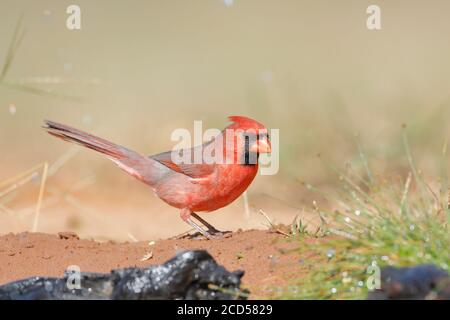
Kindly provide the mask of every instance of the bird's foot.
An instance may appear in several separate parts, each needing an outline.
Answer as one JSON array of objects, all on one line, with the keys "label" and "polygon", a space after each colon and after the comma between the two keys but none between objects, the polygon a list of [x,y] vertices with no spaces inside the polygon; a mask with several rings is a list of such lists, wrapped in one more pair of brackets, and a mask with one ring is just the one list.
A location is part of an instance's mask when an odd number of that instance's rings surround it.
[{"label": "bird's foot", "polygon": [[230,231],[224,231],[224,232],[216,230],[209,230],[201,232],[197,231],[197,229],[191,229],[190,231],[186,232],[174,237],[174,239],[180,240],[178,239],[200,240],[217,240],[227,238],[232,236],[232,232]]},{"label": "bird's foot", "polygon": [[[222,239],[231,236],[231,232],[222,232],[213,227],[213,226],[204,220],[195,213],[187,211],[182,210],[181,214],[181,218],[200,234],[206,238],[210,240],[217,239]],[[191,219],[191,216],[195,218],[207,228],[206,230]]]},{"label": "bird's foot", "polygon": [[231,236],[231,232],[229,231],[223,232],[216,229],[210,230],[212,229],[207,229],[209,230],[203,230],[202,235],[208,239],[211,240],[217,240],[230,237]]},{"label": "bird's foot", "polygon": [[208,229],[208,231],[207,231],[210,235],[211,236],[215,239],[219,239],[228,238],[232,236],[232,232],[230,231],[220,231],[216,229]]}]

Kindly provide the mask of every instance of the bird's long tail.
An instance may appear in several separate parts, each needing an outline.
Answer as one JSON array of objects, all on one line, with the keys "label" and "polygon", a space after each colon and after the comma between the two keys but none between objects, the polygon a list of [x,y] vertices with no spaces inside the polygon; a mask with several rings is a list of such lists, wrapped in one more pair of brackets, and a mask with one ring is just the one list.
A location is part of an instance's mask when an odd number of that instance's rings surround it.
[{"label": "bird's long tail", "polygon": [[66,125],[51,121],[45,119],[43,128],[50,134],[69,142],[73,142],[101,153],[105,155],[109,159],[126,172],[140,180],[150,185],[153,185],[156,177],[156,170],[157,162],[141,155],[136,152],[101,138],[77,129]]}]

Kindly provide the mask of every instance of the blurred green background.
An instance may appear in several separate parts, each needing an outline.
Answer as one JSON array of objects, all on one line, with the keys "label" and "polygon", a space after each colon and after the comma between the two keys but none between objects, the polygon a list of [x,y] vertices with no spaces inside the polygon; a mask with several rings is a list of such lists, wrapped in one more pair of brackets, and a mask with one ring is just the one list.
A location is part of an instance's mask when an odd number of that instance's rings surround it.
[{"label": "blurred green background", "polygon": [[[194,120],[204,120],[204,127],[225,128],[228,115],[239,114],[254,117],[271,128],[280,128],[280,172],[275,176],[258,177],[248,192],[252,211],[263,208],[279,222],[290,222],[302,207],[311,206],[311,197],[305,195],[300,182],[305,180],[332,188],[334,178],[326,170],[317,155],[338,166],[357,157],[356,134],[370,161],[380,174],[403,173],[407,164],[401,144],[401,125],[406,122],[413,152],[421,168],[431,175],[438,170],[439,154],[450,132],[447,122],[450,114],[450,40],[450,1],[376,1],[381,8],[382,30],[370,32],[366,27],[366,8],[375,2],[359,0],[325,1],[213,0],[127,1],[95,0],[62,1],[2,0],[0,4],[0,65],[5,60],[20,16],[25,34],[4,82],[29,85],[47,92],[35,94],[0,83],[0,181],[45,161],[52,163],[71,147],[48,136],[40,128],[44,118],[70,124],[95,133],[143,153],[151,154],[170,149],[174,143],[170,141],[171,130],[181,127],[192,128]],[[90,151],[81,151],[48,180],[48,185],[77,197],[77,205],[59,199],[43,207],[40,230],[49,232],[72,229],[84,235],[125,239],[129,232],[137,238],[172,235],[187,228],[180,220],[175,223],[176,210],[154,200],[150,191],[119,172],[111,163]],[[231,219],[232,215],[243,210],[241,199],[220,214],[210,216],[222,228],[261,227],[260,217],[254,212],[251,219]],[[16,190],[17,196],[2,203],[16,213],[31,208],[35,191]],[[80,5],[82,29],[73,31],[66,29],[66,7],[72,4]],[[29,230],[29,217],[24,213],[21,222],[13,228],[15,218],[3,216],[2,232]],[[169,226],[162,230],[159,226],[166,221]],[[83,188],[72,190],[81,181]]]}]

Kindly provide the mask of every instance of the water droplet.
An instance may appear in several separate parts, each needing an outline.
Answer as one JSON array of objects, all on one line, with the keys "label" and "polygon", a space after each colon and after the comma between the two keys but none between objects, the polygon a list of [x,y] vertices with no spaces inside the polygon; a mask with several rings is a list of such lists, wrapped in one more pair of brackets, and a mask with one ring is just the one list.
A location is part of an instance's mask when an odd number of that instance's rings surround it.
[{"label": "water droplet", "polygon": [[360,210],[355,210],[355,212],[354,212],[356,216],[360,216],[361,212]]},{"label": "water droplet", "polygon": [[346,218],[344,219],[346,223],[350,223],[351,221],[352,220],[348,217],[344,217]]},{"label": "water droplet", "polygon": [[409,227],[410,231],[414,231],[415,227],[414,223],[413,225],[412,223]]},{"label": "water droplet", "polygon": [[228,7],[230,7],[234,4],[234,0],[223,0],[224,4]]},{"label": "water droplet", "polygon": [[358,284],[359,287],[363,287],[364,286],[364,282],[363,281],[359,281]]},{"label": "water droplet", "polygon": [[332,288],[331,291],[332,294],[334,294],[338,291],[337,290],[336,288]]},{"label": "water droplet", "polygon": [[9,105],[9,111],[11,115],[15,115],[17,111],[16,105],[12,103],[10,104]]},{"label": "water droplet", "polygon": [[330,259],[334,256],[335,252],[335,250],[333,249],[329,249],[327,252],[327,257]]}]

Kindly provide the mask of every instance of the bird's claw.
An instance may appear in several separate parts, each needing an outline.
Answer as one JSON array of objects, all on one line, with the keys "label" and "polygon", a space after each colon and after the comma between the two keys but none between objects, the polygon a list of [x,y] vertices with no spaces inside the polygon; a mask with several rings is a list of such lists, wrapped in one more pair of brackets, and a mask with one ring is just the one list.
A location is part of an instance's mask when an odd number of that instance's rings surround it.
[{"label": "bird's claw", "polygon": [[197,236],[200,234],[204,236],[206,238],[210,240],[217,239],[222,239],[231,236],[231,232],[230,231],[222,232],[213,227],[213,226],[194,213],[191,213],[192,217],[194,217],[200,222],[207,228],[206,230],[202,227],[196,223],[188,216],[187,217],[182,215],[183,220],[193,227],[193,229],[197,231],[198,232],[193,235],[190,236],[192,237],[196,235]]},{"label": "bird's claw", "polygon": [[227,231],[223,232],[217,230],[213,231],[209,230],[208,231],[204,231],[204,233],[197,231],[193,233],[184,233],[174,238],[177,239],[182,239],[201,240],[218,240],[231,237],[232,236],[232,232],[231,231]]},{"label": "bird's claw", "polygon": [[212,230],[208,230],[207,232],[212,238],[213,239],[221,239],[231,237],[232,234],[231,231],[220,231],[216,229]]}]

